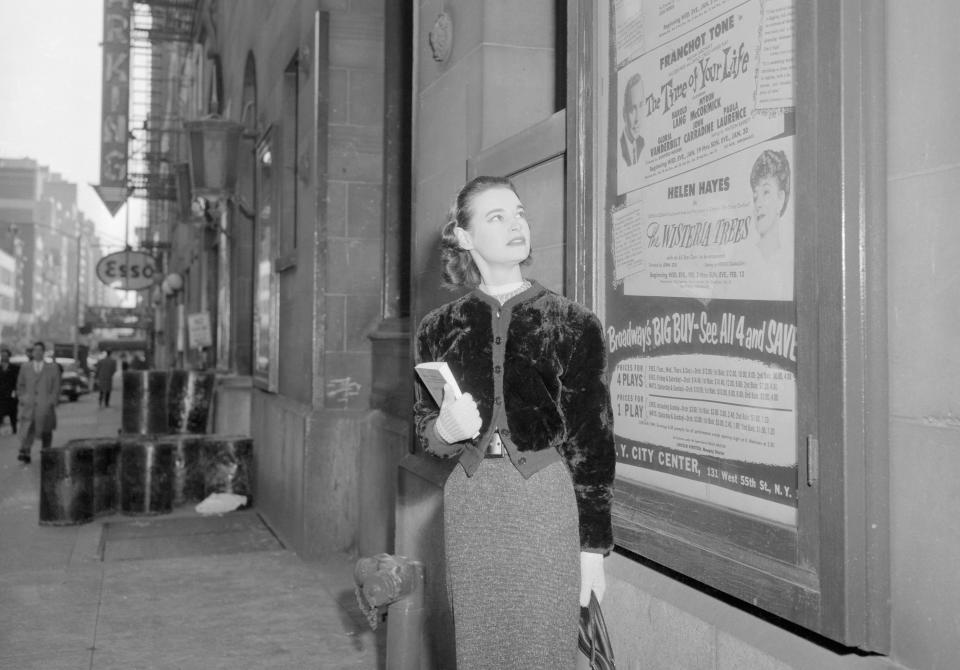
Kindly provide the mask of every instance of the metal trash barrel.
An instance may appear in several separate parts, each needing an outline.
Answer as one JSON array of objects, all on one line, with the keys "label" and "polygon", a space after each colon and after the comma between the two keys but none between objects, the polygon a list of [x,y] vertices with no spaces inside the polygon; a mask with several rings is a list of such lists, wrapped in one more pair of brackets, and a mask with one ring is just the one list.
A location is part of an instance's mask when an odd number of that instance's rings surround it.
[{"label": "metal trash barrel", "polygon": [[213,493],[231,493],[247,496],[247,507],[252,503],[253,449],[252,438],[241,436],[209,435],[202,438],[202,454],[205,483],[205,497]]},{"label": "metal trash barrel", "polygon": [[167,402],[168,372],[164,370],[130,370],[123,372],[121,430],[123,434],[155,435],[168,433],[168,407]]},{"label": "metal trash barrel", "polygon": [[40,453],[41,475],[39,518],[40,525],[74,525],[89,522],[94,518],[93,499],[93,446],[88,444],[69,444],[62,447],[42,449]]},{"label": "metal trash barrel", "polygon": [[186,502],[201,501],[205,496],[205,480],[202,456],[202,435],[175,435],[165,436],[164,440],[172,443],[174,447],[173,500],[173,506],[179,506]]},{"label": "metal trash barrel", "polygon": [[171,441],[160,439],[152,439],[140,437],[135,439],[122,439],[120,457],[120,508],[123,513],[129,515],[152,515],[172,512],[173,505],[175,458],[176,445]]},{"label": "metal trash barrel", "polygon": [[167,398],[168,408],[168,432],[173,433],[199,434],[207,432],[208,421],[213,400],[213,396],[216,374],[212,372],[179,369],[169,370]]},{"label": "metal trash barrel", "polygon": [[119,471],[121,444],[119,438],[103,438],[101,439],[87,440],[93,445],[93,510],[95,515],[111,513],[116,512],[119,508],[119,492],[120,488]]}]

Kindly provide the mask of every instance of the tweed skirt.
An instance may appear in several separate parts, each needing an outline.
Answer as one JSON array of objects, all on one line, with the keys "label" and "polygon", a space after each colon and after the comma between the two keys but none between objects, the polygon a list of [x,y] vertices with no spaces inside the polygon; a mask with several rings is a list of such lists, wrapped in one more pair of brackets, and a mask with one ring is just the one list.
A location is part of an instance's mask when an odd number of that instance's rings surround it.
[{"label": "tweed skirt", "polygon": [[580,583],[578,513],[571,477],[564,463],[557,461],[525,480],[508,458],[485,459],[472,477],[468,477],[462,467],[455,467],[444,488],[444,522],[448,586],[453,605],[457,663],[457,670],[566,670],[575,668]]}]

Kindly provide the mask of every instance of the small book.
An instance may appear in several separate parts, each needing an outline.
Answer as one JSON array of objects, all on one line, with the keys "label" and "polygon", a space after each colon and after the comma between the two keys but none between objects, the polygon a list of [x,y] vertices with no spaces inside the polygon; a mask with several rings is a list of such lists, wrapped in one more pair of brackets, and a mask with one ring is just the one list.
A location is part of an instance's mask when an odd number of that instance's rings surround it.
[{"label": "small book", "polygon": [[452,386],[455,393],[455,398],[459,398],[461,394],[458,384],[451,371],[449,365],[445,362],[428,362],[418,364],[414,367],[416,371],[435,401],[439,408],[442,404],[444,392],[444,386],[449,383]]}]

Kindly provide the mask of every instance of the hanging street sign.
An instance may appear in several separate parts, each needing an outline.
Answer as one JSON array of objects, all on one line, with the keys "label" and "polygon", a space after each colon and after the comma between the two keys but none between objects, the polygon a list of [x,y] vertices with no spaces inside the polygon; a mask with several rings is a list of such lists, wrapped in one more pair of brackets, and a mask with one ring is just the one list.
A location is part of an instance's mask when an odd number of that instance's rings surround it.
[{"label": "hanging street sign", "polygon": [[212,346],[212,340],[211,327],[209,313],[205,311],[187,315],[188,325],[188,340],[191,347],[200,348]]},{"label": "hanging street sign", "polygon": [[119,209],[126,201],[130,193],[130,189],[126,186],[106,186],[102,185],[91,185],[92,187],[100,197],[105,206],[113,217]]},{"label": "hanging street sign", "polygon": [[128,198],[127,160],[128,152],[130,77],[130,43],[132,0],[104,0],[104,14],[101,127],[100,184],[94,187],[110,214],[113,217]]},{"label": "hanging street sign", "polygon": [[126,250],[113,253],[103,257],[98,262],[96,268],[97,277],[105,284],[113,288],[121,290],[141,290],[149,288],[158,281],[159,275],[155,258],[149,254],[141,251]]}]

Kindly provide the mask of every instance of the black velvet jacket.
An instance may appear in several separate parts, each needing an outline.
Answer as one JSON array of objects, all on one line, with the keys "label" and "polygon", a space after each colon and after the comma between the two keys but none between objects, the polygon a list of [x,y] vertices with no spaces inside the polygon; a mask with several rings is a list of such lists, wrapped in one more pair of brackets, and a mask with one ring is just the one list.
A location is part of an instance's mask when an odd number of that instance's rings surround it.
[{"label": "black velvet jacket", "polygon": [[483,449],[498,429],[509,457],[525,478],[561,458],[570,471],[579,510],[580,542],[582,550],[607,554],[612,549],[611,506],[615,459],[612,431],[612,412],[606,378],[606,354],[602,327],[597,317],[584,307],[533,282],[532,287],[503,304],[478,289],[430,312],[422,320],[417,331],[417,361],[447,361],[463,392],[471,394],[478,406],[482,422],[479,438],[451,445],[438,438],[433,428],[439,409],[418,380],[414,410],[418,440],[427,453],[448,458],[457,456],[469,476],[473,474],[483,458]]}]

